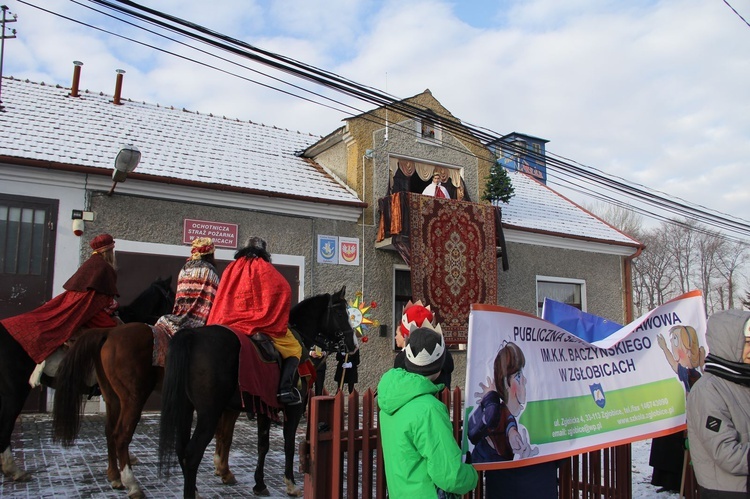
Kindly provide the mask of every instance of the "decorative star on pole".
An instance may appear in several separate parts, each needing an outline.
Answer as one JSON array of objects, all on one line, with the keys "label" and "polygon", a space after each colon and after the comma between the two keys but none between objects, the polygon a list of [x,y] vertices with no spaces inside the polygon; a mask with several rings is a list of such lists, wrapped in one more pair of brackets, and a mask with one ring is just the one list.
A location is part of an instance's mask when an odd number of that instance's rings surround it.
[{"label": "decorative star on pole", "polygon": [[363,292],[357,292],[353,300],[349,304],[348,310],[349,314],[349,322],[352,328],[363,343],[367,343],[368,339],[367,333],[370,327],[379,327],[379,321],[375,319],[371,319],[371,310],[377,307],[377,303],[373,301],[368,305],[363,299]]}]

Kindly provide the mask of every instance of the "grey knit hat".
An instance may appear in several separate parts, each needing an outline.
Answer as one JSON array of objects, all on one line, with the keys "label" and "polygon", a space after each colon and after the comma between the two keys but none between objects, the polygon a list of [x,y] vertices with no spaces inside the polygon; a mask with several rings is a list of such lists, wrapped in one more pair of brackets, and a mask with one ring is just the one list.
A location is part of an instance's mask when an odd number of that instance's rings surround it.
[{"label": "grey knit hat", "polygon": [[413,330],[409,336],[408,343],[405,348],[405,367],[407,371],[425,376],[429,376],[438,372],[442,369],[446,356],[446,347],[444,339],[441,334],[430,328],[423,327]]}]

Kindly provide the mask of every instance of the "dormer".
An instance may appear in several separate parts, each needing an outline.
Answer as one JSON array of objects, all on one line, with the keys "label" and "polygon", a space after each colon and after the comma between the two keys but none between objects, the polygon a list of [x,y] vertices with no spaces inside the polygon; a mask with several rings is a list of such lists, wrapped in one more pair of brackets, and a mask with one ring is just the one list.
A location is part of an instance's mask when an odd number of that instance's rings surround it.
[{"label": "dormer", "polygon": [[524,134],[514,132],[490,142],[487,146],[494,154],[498,163],[510,171],[518,171],[529,174],[545,184],[547,177],[545,144],[550,141]]}]

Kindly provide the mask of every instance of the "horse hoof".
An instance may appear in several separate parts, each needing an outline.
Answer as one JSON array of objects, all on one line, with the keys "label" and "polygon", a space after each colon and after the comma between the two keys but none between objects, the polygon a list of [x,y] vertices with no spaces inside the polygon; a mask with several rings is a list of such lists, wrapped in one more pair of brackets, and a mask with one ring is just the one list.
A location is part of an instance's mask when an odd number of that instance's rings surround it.
[{"label": "horse hoof", "polygon": [[234,475],[231,472],[226,475],[221,477],[223,485],[236,485],[237,481]]},{"label": "horse hoof", "polygon": [[267,487],[263,487],[262,489],[258,489],[255,487],[253,487],[253,494],[256,496],[260,496],[265,497],[270,496],[270,493]]},{"label": "horse hoof", "polygon": [[296,484],[291,480],[285,477],[286,491],[288,496],[294,497],[298,497],[302,496],[302,490],[296,486]]},{"label": "horse hoof", "polygon": [[139,460],[138,459],[134,454],[130,453],[129,452],[129,456],[130,464],[133,465],[139,464]]},{"label": "horse hoof", "polygon": [[31,478],[32,478],[30,474],[24,471],[19,470],[18,472],[11,476],[11,479],[16,482],[27,482],[31,480]]},{"label": "horse hoof", "polygon": [[128,495],[129,498],[134,499],[145,499],[146,497],[145,493],[144,492],[139,490],[139,491],[133,493]]},{"label": "horse hoof", "polygon": [[120,479],[115,480],[111,481],[111,486],[112,488],[117,490],[121,490],[125,489],[125,488]]}]

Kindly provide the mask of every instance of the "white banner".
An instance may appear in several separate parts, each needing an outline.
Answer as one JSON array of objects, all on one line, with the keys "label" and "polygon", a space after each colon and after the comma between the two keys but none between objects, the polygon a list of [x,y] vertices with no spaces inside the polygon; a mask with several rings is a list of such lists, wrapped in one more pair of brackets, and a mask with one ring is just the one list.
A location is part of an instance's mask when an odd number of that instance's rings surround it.
[{"label": "white banner", "polygon": [[559,459],[568,456],[674,432],[685,426],[685,403],[688,380],[700,375],[705,352],[706,317],[701,292],[693,291],[664,304],[599,342],[588,343],[542,319],[519,311],[490,305],[473,305],[470,313],[465,398],[464,451],[472,452],[472,462],[480,469],[506,468]]}]

